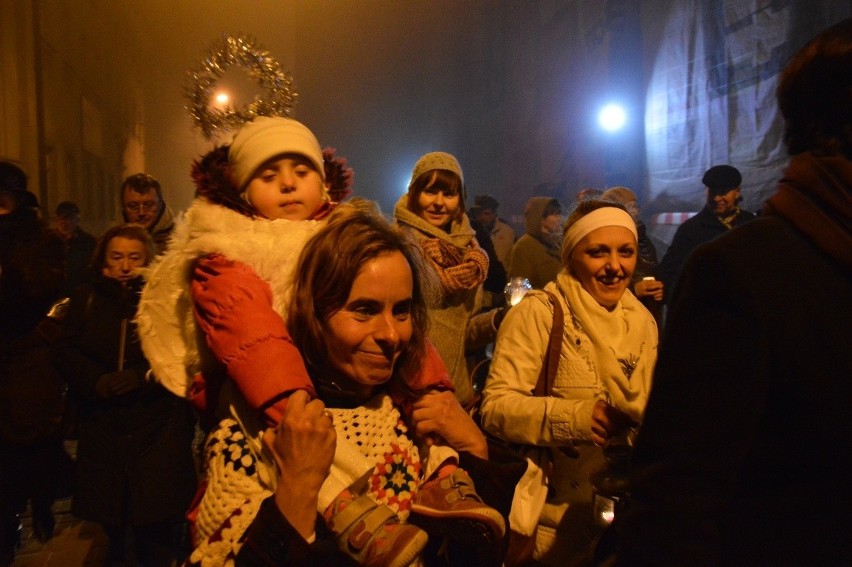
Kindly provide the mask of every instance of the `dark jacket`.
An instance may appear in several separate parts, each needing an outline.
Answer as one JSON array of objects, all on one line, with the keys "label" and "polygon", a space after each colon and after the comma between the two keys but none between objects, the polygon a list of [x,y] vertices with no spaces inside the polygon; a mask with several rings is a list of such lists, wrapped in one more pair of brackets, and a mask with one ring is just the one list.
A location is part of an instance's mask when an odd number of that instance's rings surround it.
[{"label": "dark jacket", "polygon": [[[849,323],[852,301],[851,162],[802,155],[794,158],[777,194],[766,206],[778,203],[778,216],[764,216],[697,249],[688,262],[673,301],[644,420],[633,457],[633,483],[629,508],[615,520],[623,539],[619,565],[848,565],[852,556],[846,542],[852,530],[849,437],[852,432],[852,328]],[[784,193],[798,195],[782,211]],[[824,197],[830,205],[815,205]]]},{"label": "dark jacket", "polygon": [[[678,227],[671,244],[657,268],[658,279],[664,282],[665,290],[665,300],[667,304],[671,297],[683,266],[686,260],[696,247],[717,237],[731,230],[710,210],[706,207],[696,215],[686,221]],[[753,213],[741,210],[732,223],[732,227],[738,227],[755,218]]]},{"label": "dark jacket", "polygon": [[482,287],[486,291],[498,294],[502,297],[503,292],[507,282],[507,277],[505,269],[498,259],[489,231],[484,228],[482,224],[470,217],[470,223],[476,234],[476,240],[489,257],[489,265],[487,275]]},{"label": "dark jacket", "polygon": [[72,238],[66,241],[67,247],[67,275],[64,295],[69,295],[77,287],[87,282],[91,279],[90,265],[97,241],[95,237],[77,227]]},{"label": "dark jacket", "polygon": [[[193,434],[193,416],[186,401],[171,394],[156,382],[144,379],[149,367],[142,354],[133,320],[142,284],[141,278],[131,281],[125,289],[117,280],[101,276],[75,290],[63,327],[63,336],[55,357],[56,364],[69,383],[79,403],[79,439],[77,455],[78,474],[72,509],[78,517],[110,525],[123,525],[125,520],[133,525],[142,525],[174,518],[186,510],[196,485],[191,449]],[[103,375],[117,370],[122,319],[127,321],[123,367],[136,378],[137,387],[125,394],[106,397],[99,395],[97,385]]]},{"label": "dark jacket", "polygon": [[58,434],[62,410],[64,384],[50,364],[50,344],[37,327],[45,318],[51,305],[59,298],[64,279],[65,246],[61,238],[42,223],[33,209],[21,207],[9,214],[0,216],[0,442],[23,446]]},{"label": "dark jacket", "polygon": [[[631,283],[631,290],[635,289],[635,284],[640,281],[645,277],[657,277],[658,259],[656,249],[647,234],[646,225],[641,220],[637,220],[636,224],[638,236],[638,251],[636,268],[633,275]],[[662,302],[656,300],[651,297],[643,297],[638,299],[652,314],[657,322],[658,328],[662,329]]]}]

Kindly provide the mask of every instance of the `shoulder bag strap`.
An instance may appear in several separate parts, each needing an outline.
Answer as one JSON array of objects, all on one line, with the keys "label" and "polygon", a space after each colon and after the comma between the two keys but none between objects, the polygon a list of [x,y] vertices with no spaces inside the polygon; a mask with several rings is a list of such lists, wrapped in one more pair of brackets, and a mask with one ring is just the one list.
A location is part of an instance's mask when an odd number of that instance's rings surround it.
[{"label": "shoulder bag strap", "polygon": [[[554,293],[547,291],[549,298],[554,310],[552,327],[542,367],[533,395],[541,397],[552,396],[553,388],[558,367],[564,329],[564,313],[561,302]],[[571,458],[578,458],[579,454],[573,444],[559,446],[558,448],[562,453]],[[549,459],[553,462],[552,452]]]},{"label": "shoulder bag strap", "polygon": [[541,371],[533,393],[534,396],[541,397],[552,395],[553,386],[559,362],[564,324],[564,313],[559,299],[551,292],[547,290],[550,302],[553,306],[554,311],[553,316],[553,322],[549,338],[547,350],[545,354]]}]

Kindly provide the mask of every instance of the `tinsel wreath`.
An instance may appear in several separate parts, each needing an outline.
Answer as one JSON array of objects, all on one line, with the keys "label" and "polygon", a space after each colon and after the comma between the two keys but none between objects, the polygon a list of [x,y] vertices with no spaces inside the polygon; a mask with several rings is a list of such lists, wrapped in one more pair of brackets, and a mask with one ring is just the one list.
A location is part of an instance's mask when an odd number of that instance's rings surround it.
[{"label": "tinsel wreath", "polygon": [[[189,70],[185,95],[189,103],[187,108],[194,123],[209,141],[221,133],[237,129],[257,116],[289,116],[297,100],[297,96],[291,75],[282,70],[280,64],[252,38],[223,34],[222,40],[210,48],[199,67]],[[235,65],[245,68],[251,78],[264,88],[268,96],[256,96],[252,101],[226,109],[215,108],[210,103],[217,84],[226,70]]]}]

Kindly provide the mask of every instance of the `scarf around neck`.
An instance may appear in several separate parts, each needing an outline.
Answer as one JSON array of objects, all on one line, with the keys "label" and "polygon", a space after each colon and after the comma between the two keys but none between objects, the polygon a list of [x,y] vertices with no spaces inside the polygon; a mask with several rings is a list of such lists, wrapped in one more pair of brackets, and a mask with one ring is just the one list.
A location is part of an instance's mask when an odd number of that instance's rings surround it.
[{"label": "scarf around neck", "polygon": [[413,229],[421,247],[439,277],[444,294],[449,295],[457,292],[473,290],[483,283],[487,274],[489,262],[487,254],[480,248],[474,237],[475,232],[470,225],[467,215],[462,215],[460,219],[452,221],[449,233],[431,224],[408,209],[408,194],[402,196],[395,206],[394,214],[398,224]]},{"label": "scarf around neck", "polygon": [[652,380],[652,374],[657,354],[657,329],[653,317],[630,291],[626,290],[621,299],[612,311],[605,309],[584,289],[578,280],[564,270],[557,275],[556,285],[566,300],[572,317],[575,322],[590,339],[594,357],[592,361],[605,388],[609,403],[625,412],[637,423],[641,422]]},{"label": "scarf around neck", "polygon": [[779,184],[779,190],[764,204],[764,213],[781,217],[787,220],[825,253],[843,265],[847,271],[852,271],[852,190],[852,162],[840,156],[818,156],[807,152],[793,156]]}]

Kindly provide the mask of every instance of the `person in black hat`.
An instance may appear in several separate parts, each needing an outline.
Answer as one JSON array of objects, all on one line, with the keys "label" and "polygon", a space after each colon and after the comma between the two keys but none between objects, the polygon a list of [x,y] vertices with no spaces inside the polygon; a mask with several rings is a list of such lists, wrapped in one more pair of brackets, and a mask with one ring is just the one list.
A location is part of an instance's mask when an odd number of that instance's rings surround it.
[{"label": "person in black hat", "polygon": [[666,292],[664,298],[667,303],[685,261],[696,247],[722,234],[755,218],[753,213],[740,209],[742,176],[738,169],[730,165],[717,165],[708,169],[701,178],[706,190],[706,205],[697,215],[684,222],[677,230],[671,244],[659,265],[657,272]]},{"label": "person in black hat", "polygon": [[65,247],[58,235],[49,230],[34,206],[35,196],[27,190],[27,179],[23,169],[9,162],[0,162],[0,565],[11,565],[18,542],[19,517],[31,498],[34,531],[40,540],[50,539],[54,529],[54,519],[51,510],[64,464],[68,462],[64,454],[59,426],[63,404],[63,382],[51,365],[49,344],[45,340],[41,325],[54,301],[59,298],[64,280]]},{"label": "person in black hat", "polygon": [[90,279],[89,267],[92,256],[96,246],[96,238],[82,229],[79,225],[80,221],[80,210],[76,203],[69,201],[63,201],[56,206],[53,228],[63,239],[67,246],[67,264],[65,294],[67,295],[78,286]]}]

